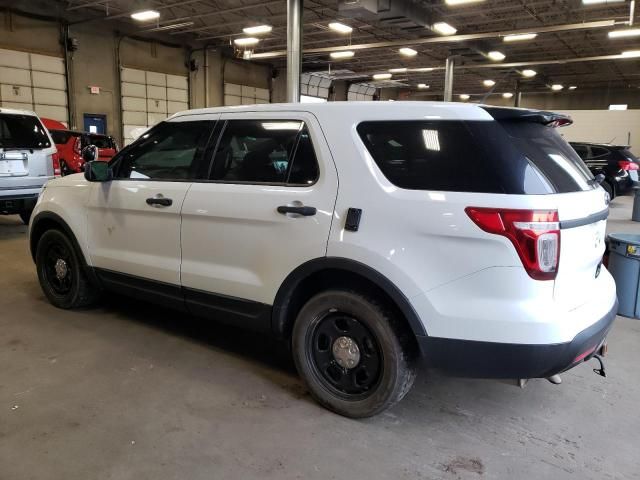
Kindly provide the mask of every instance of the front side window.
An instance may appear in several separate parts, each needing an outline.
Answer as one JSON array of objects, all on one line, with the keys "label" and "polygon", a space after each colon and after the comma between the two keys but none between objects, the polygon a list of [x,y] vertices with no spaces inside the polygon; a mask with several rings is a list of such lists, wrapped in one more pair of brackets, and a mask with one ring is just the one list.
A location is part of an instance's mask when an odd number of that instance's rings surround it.
[{"label": "front side window", "polygon": [[47,134],[46,130],[42,125],[37,117],[29,115],[0,114],[0,148],[8,149],[9,148],[38,149],[51,147],[51,143]]},{"label": "front side window", "polygon": [[199,153],[205,147],[211,128],[211,123],[207,121],[189,121],[187,122],[166,122],[162,123],[143,135],[119,156],[115,178],[132,179],[186,180],[195,178]]},{"label": "front side window", "polygon": [[309,134],[304,122],[296,120],[232,120],[227,122],[215,153],[211,171],[209,176],[210,180],[244,183],[297,184],[313,184],[318,176],[317,162]]}]

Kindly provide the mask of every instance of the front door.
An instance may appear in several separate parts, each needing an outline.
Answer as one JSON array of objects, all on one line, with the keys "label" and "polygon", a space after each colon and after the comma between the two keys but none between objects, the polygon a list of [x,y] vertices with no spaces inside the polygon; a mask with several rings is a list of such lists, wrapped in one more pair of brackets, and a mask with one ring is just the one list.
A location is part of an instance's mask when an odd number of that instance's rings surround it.
[{"label": "front door", "polygon": [[116,157],[113,162],[114,180],[110,182],[93,184],[88,209],[88,244],[92,263],[102,278],[114,288],[139,288],[146,292],[154,290],[158,293],[180,298],[180,211],[191,182],[196,177],[199,163],[214,122],[206,120],[188,121],[190,117],[182,117],[169,122],[163,122],[145,134]]},{"label": "front door", "polygon": [[329,150],[316,119],[310,113],[223,113],[220,119],[221,135],[206,182],[195,182],[187,194],[182,213],[182,283],[189,308],[195,313],[211,315],[219,320],[261,329],[269,328],[269,311],[278,290],[284,280],[295,268],[309,260],[325,256],[337,192],[337,173]]}]

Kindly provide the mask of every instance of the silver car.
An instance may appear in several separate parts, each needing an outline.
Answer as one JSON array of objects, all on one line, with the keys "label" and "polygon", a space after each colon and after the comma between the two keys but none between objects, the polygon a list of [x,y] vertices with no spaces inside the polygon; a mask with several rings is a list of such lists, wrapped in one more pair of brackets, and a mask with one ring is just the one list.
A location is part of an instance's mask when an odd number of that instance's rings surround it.
[{"label": "silver car", "polygon": [[42,124],[37,115],[31,111],[0,108],[0,214],[18,214],[24,222],[28,223],[39,193],[46,182],[60,174],[56,148],[54,143],[48,131]]}]

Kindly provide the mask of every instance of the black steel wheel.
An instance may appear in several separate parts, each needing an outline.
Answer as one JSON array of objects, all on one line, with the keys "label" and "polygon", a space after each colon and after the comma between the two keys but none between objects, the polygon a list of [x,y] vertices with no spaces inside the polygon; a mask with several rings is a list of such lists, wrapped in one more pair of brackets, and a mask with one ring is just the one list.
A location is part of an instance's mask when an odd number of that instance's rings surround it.
[{"label": "black steel wheel", "polygon": [[415,376],[415,340],[402,321],[388,308],[374,299],[356,292],[341,290],[332,290],[317,294],[308,301],[300,311],[294,325],[292,335],[292,350],[297,369],[315,399],[325,407],[339,414],[353,418],[367,417],[378,413],[398,402],[411,389]]},{"label": "black steel wheel", "polygon": [[57,307],[67,309],[89,305],[97,298],[98,291],[87,279],[74,246],[67,236],[59,230],[49,230],[39,239],[36,254],[36,263],[39,281],[43,291],[51,303]]}]

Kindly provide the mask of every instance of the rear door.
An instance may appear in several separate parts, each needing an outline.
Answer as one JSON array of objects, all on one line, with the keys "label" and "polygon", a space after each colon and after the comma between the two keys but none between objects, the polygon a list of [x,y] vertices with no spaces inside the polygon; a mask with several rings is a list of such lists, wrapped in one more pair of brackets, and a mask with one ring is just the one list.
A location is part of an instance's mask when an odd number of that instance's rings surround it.
[{"label": "rear door", "polygon": [[310,113],[267,112],[222,114],[220,123],[222,128],[217,146],[211,153],[213,162],[206,180],[194,183],[186,197],[182,211],[182,282],[189,307],[192,311],[258,329],[269,328],[268,306],[272,304],[277,291],[288,274],[306,261],[325,256],[337,192],[337,174],[327,145],[317,120]]}]

